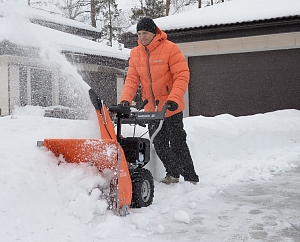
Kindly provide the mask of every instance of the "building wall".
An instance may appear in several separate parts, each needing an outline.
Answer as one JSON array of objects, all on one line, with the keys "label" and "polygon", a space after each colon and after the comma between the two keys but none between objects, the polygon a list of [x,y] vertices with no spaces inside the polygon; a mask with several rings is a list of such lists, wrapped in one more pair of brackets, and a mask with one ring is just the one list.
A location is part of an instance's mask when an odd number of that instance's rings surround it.
[{"label": "building wall", "polygon": [[[76,86],[75,80],[68,80],[70,77],[62,75],[58,69],[43,65],[39,59],[20,56],[0,55],[0,101],[1,115],[10,115],[14,106],[36,105],[43,106],[65,106],[73,108],[77,108],[83,103],[81,99],[84,94],[80,94],[81,91],[72,92],[71,90]],[[83,80],[89,84],[108,105],[115,104],[118,102],[117,94],[121,87],[117,87],[117,78],[119,83],[124,81],[124,70],[95,64],[76,63],[77,69],[81,72]],[[124,67],[126,62],[124,60]]]},{"label": "building wall", "polygon": [[[18,56],[0,55],[0,101],[1,115],[10,115],[15,105],[19,106],[32,105],[36,105],[45,106],[41,101],[41,98],[48,99],[47,104],[54,105],[58,105],[57,90],[53,91],[52,88],[53,83],[57,82],[57,76],[56,78],[57,71],[53,71],[54,75],[49,79],[45,73],[50,73],[49,68],[44,66],[38,59]],[[37,92],[41,94],[39,98],[40,100],[33,100],[34,93],[38,93]],[[40,83],[39,87],[33,84],[33,78],[35,78],[36,83]],[[47,79],[48,85],[42,83]]]},{"label": "building wall", "polygon": [[[228,113],[232,112],[236,115],[240,115],[253,114],[254,110],[250,108],[248,111],[234,111],[224,108],[217,108],[217,106],[222,106],[222,96],[224,99],[224,92],[229,84],[234,82],[233,88],[242,85],[249,89],[248,83],[246,81],[238,83],[235,78],[237,78],[238,74],[237,66],[243,63],[244,67],[250,66],[251,71],[257,62],[263,67],[264,65],[268,69],[267,65],[273,65],[272,61],[268,58],[273,58],[270,51],[277,50],[292,50],[287,53],[296,53],[300,46],[300,32],[290,32],[292,33],[274,34],[226,39],[211,40],[183,43],[177,43],[183,53],[188,59],[191,72],[191,76],[189,88],[189,104],[190,106],[189,115],[203,115],[212,116],[224,113]],[[256,56],[266,57],[267,61],[261,63],[259,59],[248,63],[247,58],[255,58],[255,55],[251,57],[250,53],[261,53]],[[262,104],[255,112],[278,109],[286,107],[297,107],[294,105],[283,106],[278,104],[275,108],[264,109]],[[266,73],[264,78],[272,78],[272,75],[278,71],[274,71],[270,71]],[[220,77],[218,73],[223,66],[226,70]],[[231,96],[227,96],[224,100],[234,102]],[[213,85],[217,85],[214,90],[218,89],[218,91],[212,91]],[[300,101],[294,95],[294,102]],[[279,65],[274,64],[275,69],[280,67],[280,63]],[[291,83],[298,82],[294,77]],[[251,82],[251,77],[247,76],[248,82]],[[288,61],[288,54],[283,54]],[[294,75],[289,71],[285,71],[290,75]],[[214,98],[219,99],[219,105]],[[272,86],[268,88],[272,93]],[[199,102],[201,97],[203,104]],[[295,68],[293,72],[298,71]],[[244,90],[238,92],[243,93]],[[206,100],[202,99],[206,96]],[[235,106],[231,103],[231,107]],[[205,109],[202,105],[206,105]],[[249,92],[252,92],[250,87]],[[297,93],[292,94],[297,96]],[[290,62],[295,63],[293,60]],[[230,80],[228,79],[231,74]]]},{"label": "building wall", "polygon": [[120,102],[121,94],[122,96],[122,91],[124,86],[125,76],[123,75],[118,75],[117,78],[117,100],[116,100],[118,104]]},{"label": "building wall", "polygon": [[20,102],[20,91],[19,72],[19,65],[10,63],[8,66],[8,70],[9,76],[8,80],[9,94],[9,110],[11,111],[16,104],[17,106]]},{"label": "building wall", "polygon": [[125,76],[126,72],[125,69],[120,69],[107,67],[94,64],[76,64],[83,79],[99,96],[103,100],[106,102],[107,106],[114,105],[118,103],[120,98],[120,94],[123,88]]},{"label": "building wall", "polygon": [[179,47],[186,57],[195,56],[212,55],[232,53],[238,53],[260,51],[274,50],[283,49],[300,48],[300,32],[293,32],[291,33],[275,34],[246,37],[213,40],[192,42],[182,43],[178,43]]},{"label": "building wall", "polygon": [[1,115],[5,115],[8,113],[9,109],[8,110],[9,105],[8,100],[9,102],[8,95],[8,63],[4,62],[3,57],[2,59],[0,55],[0,103]]}]

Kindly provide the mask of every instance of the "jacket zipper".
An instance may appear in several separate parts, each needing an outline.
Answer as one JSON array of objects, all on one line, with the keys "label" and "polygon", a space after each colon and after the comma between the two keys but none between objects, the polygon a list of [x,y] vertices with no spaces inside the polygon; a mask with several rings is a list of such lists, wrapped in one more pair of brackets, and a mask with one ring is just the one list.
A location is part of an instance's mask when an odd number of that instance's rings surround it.
[{"label": "jacket zipper", "polygon": [[148,72],[150,80],[150,90],[152,97],[152,102],[155,109],[155,97],[153,92],[152,83],[152,77],[150,69],[150,52],[147,47],[145,47],[146,53],[147,51],[148,59]]}]

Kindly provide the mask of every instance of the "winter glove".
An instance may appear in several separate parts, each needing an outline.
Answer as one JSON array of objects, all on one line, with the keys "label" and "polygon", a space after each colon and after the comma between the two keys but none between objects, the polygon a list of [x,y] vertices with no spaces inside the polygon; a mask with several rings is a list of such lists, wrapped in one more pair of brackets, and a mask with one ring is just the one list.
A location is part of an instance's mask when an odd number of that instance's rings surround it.
[{"label": "winter glove", "polygon": [[168,110],[173,111],[177,110],[178,108],[178,104],[174,101],[169,100],[167,101],[168,109]]},{"label": "winter glove", "polygon": [[121,102],[121,103],[115,106],[113,106],[109,107],[109,111],[113,113],[115,113],[118,115],[116,116],[128,118],[130,114],[131,111],[129,102],[124,100],[122,101]]},{"label": "winter glove", "polygon": [[124,107],[129,107],[130,105],[131,104],[127,101],[123,100],[122,102],[121,100],[121,105]]}]

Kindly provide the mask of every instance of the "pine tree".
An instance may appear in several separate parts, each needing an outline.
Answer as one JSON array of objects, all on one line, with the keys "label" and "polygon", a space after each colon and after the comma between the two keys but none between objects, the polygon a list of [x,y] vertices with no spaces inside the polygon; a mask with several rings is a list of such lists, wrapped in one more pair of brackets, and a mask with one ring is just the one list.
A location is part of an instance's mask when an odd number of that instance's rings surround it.
[{"label": "pine tree", "polygon": [[115,0],[99,0],[98,3],[98,7],[101,23],[102,21],[102,28],[101,28],[103,35],[104,39],[108,39],[108,45],[112,46],[113,40],[117,39],[121,31],[121,27],[116,24],[117,22],[118,24],[118,18],[120,14],[120,10],[117,7]]}]

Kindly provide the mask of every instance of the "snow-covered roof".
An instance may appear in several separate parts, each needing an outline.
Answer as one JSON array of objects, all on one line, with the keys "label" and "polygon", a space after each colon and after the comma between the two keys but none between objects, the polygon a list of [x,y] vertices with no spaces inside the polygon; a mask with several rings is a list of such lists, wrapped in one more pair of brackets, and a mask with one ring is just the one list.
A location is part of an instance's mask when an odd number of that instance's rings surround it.
[{"label": "snow-covered roof", "polygon": [[40,20],[54,23],[58,24],[65,25],[77,28],[88,30],[90,31],[101,32],[101,30],[91,26],[92,25],[85,24],[81,22],[74,20],[62,17],[62,16],[55,14],[51,14],[45,11],[40,10],[32,8],[30,8],[29,15],[32,19]]},{"label": "snow-covered roof", "polygon": [[[160,28],[165,31],[202,27],[225,24],[230,24],[255,21],[294,16],[300,16],[300,0],[290,0],[286,2],[281,0],[232,0],[230,1],[215,5],[173,15],[160,18],[154,20],[157,25]],[[129,32],[136,33],[136,25],[132,25],[128,30]]]}]

